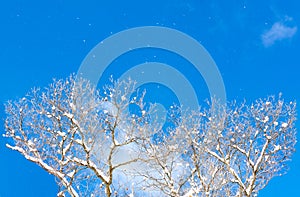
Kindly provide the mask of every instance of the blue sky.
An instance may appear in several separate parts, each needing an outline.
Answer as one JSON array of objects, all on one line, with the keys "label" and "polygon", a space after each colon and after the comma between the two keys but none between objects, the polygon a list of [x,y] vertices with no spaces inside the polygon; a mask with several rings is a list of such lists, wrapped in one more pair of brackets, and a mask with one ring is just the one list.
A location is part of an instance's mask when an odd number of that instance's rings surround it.
[{"label": "blue sky", "polygon": [[[0,23],[1,27],[0,36],[0,103],[21,97],[34,86],[45,86],[50,83],[52,78],[64,78],[77,71],[82,61],[89,51],[102,40],[111,35],[120,31],[134,27],[156,25],[173,28],[188,34],[200,42],[208,51],[216,62],[224,80],[228,100],[236,99],[240,100],[244,98],[250,102],[258,98],[270,95],[278,95],[280,91],[287,100],[300,100],[300,63],[299,59],[300,43],[299,31],[300,25],[300,2],[295,0],[288,1],[272,0],[261,1],[233,0],[228,1],[188,0],[116,1],[64,1],[60,0],[40,1],[11,0],[0,2]],[[55,196],[57,189],[53,178],[37,166],[25,160],[19,154],[9,150],[5,147],[6,139],[1,138],[0,143],[0,168],[1,172],[0,187],[0,197],[35,196]],[[298,151],[290,164],[290,170],[287,175],[273,179],[265,189],[261,191],[260,196],[297,196],[300,183],[300,155]],[[167,55],[163,58],[164,52],[150,50],[135,54],[118,60],[114,64],[130,63],[134,64],[137,57],[147,62],[147,53],[151,55],[155,54],[169,64],[176,62],[172,57]],[[0,111],[1,121],[0,132],[3,133],[4,108],[1,104]],[[197,88],[203,90],[205,96],[205,84],[200,84]],[[191,83],[198,79],[191,78]],[[298,120],[297,127],[300,125]],[[114,68],[112,64],[112,73]]]}]

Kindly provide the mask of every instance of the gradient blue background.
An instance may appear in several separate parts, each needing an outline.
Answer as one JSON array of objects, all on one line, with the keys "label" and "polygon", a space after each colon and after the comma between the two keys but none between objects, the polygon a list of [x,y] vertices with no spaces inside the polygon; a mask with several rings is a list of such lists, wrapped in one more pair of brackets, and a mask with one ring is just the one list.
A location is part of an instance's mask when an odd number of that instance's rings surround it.
[{"label": "gradient blue background", "polygon": [[[224,80],[229,100],[235,99],[240,100],[244,98],[250,102],[258,98],[283,92],[283,96],[288,100],[299,100],[300,94],[300,51],[300,39],[298,31],[288,38],[275,41],[273,45],[265,46],[262,40],[262,35],[272,28],[273,24],[280,23],[288,27],[295,28],[300,25],[300,2],[296,0],[287,1],[271,0],[261,1],[235,0],[225,1],[193,0],[187,1],[181,0],[123,1],[69,1],[57,0],[47,1],[12,0],[0,2],[0,102],[3,103],[9,99],[21,98],[31,88],[35,86],[45,86],[51,82],[52,78],[65,78],[71,73],[76,72],[87,53],[102,40],[114,33],[133,27],[149,25],[157,25],[174,28],[186,33],[198,40],[209,52],[216,62]],[[17,197],[21,196],[36,197],[42,196],[46,197],[56,196],[57,188],[53,177],[34,164],[27,161],[19,154],[10,150],[5,147],[6,139],[0,137],[0,197]],[[261,191],[259,196],[273,197],[290,196],[299,196],[300,176],[300,155],[298,151],[290,164],[290,170],[286,176],[274,178],[265,189]],[[0,112],[1,119],[0,132],[4,132],[3,121],[5,117],[3,105],[1,103]],[[175,62],[171,57],[163,59],[171,65]],[[125,62],[134,61],[131,55]],[[205,84],[201,84],[198,89],[205,89]],[[145,56],[147,50],[141,54]]]}]

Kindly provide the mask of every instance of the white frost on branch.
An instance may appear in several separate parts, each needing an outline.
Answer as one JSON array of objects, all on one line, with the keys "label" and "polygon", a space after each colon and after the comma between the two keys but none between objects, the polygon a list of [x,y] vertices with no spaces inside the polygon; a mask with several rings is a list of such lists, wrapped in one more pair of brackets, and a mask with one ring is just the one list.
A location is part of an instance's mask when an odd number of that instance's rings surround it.
[{"label": "white frost on branch", "polygon": [[[144,94],[139,95],[130,100],[132,94],[137,92],[132,81],[114,82],[113,86],[105,87],[107,97],[103,97],[87,80],[76,80],[71,77],[65,81],[61,80],[56,81],[44,92],[33,91],[29,99],[22,99],[18,102],[8,103],[6,107],[7,117],[5,124],[6,132],[5,137],[11,138],[12,144],[7,147],[20,153],[27,159],[37,164],[57,178],[60,190],[57,195],[74,197],[85,196],[174,196],[178,197],[203,196],[209,197],[228,196],[256,196],[274,176],[279,176],[286,172],[285,166],[293,153],[296,140],[296,132],[294,127],[295,115],[295,102],[285,104],[279,97],[279,102],[273,97],[262,99],[249,106],[244,103],[239,105],[235,103],[227,106],[222,106],[215,100],[209,103],[209,107],[196,111],[184,111],[179,107],[170,107],[170,126],[167,131],[161,130],[160,121],[151,116],[155,108],[148,108],[144,102]],[[128,107],[134,103],[137,107],[138,114],[128,112]]]}]

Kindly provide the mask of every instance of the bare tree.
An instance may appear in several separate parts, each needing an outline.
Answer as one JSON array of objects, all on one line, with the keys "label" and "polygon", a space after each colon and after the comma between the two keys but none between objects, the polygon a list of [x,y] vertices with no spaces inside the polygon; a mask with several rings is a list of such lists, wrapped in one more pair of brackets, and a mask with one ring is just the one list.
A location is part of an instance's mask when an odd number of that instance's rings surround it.
[{"label": "bare tree", "polygon": [[[135,83],[131,80],[113,82],[112,86],[106,86],[101,93],[86,80],[72,76],[65,80],[55,80],[46,90],[34,89],[25,97],[15,102],[9,101],[6,106],[7,118],[5,122],[6,132],[4,136],[10,139],[9,148],[19,152],[27,159],[37,164],[56,177],[59,187],[58,196],[169,196],[178,197],[203,196],[208,197],[227,196],[248,197],[257,195],[259,191],[265,187],[271,178],[287,173],[287,162],[293,154],[296,141],[296,132],[294,123],[296,114],[294,102],[286,103],[281,98],[269,97],[265,99],[260,99],[251,105],[231,103],[225,106],[214,99],[205,107],[196,111],[182,111],[180,107],[174,106],[170,109],[167,129],[162,129],[159,118],[154,116],[155,105],[145,105],[144,100],[144,91],[133,96],[136,91]],[[136,110],[129,110],[129,106],[134,106]]]},{"label": "bare tree", "polygon": [[[11,143],[8,147],[19,152],[27,159],[37,164],[57,178],[59,186],[58,196],[63,196],[67,193],[71,196],[99,196],[116,194],[123,185],[117,185],[122,182],[113,178],[121,175],[117,170],[132,163],[136,162],[139,156],[138,154],[133,154],[136,149],[131,148],[137,141],[145,136],[144,130],[148,128],[145,119],[135,116],[131,116],[127,109],[129,104],[135,104],[142,111],[144,110],[142,101],[143,95],[138,99],[134,98],[130,100],[130,95],[134,90],[134,82],[130,80],[126,82],[116,82],[115,86],[105,87],[105,96],[100,96],[99,92],[86,80],[82,79],[77,80],[72,76],[65,81],[61,80],[55,81],[44,91],[37,89],[33,89],[26,97],[14,102],[9,102],[6,106],[7,118],[5,123],[6,131],[5,136],[12,139]],[[131,192],[125,189],[123,194]],[[128,151],[132,151],[132,154],[128,154]]]},{"label": "bare tree", "polygon": [[156,152],[149,154],[156,166],[153,167],[162,174],[151,175],[147,174],[147,180],[153,180],[149,182],[149,186],[154,186],[169,196],[236,196],[240,197],[245,196],[249,197],[258,195],[259,190],[263,189],[274,176],[281,176],[287,172],[287,163],[295,150],[296,138],[295,120],[296,106],[294,102],[285,103],[281,97],[277,100],[273,96],[266,99],[259,99],[253,104],[249,106],[244,103],[238,106],[235,102],[225,106],[213,99],[208,108],[192,112],[177,112],[173,113],[173,117],[180,116],[172,119],[176,126],[171,132],[172,134],[163,138],[155,148]]}]

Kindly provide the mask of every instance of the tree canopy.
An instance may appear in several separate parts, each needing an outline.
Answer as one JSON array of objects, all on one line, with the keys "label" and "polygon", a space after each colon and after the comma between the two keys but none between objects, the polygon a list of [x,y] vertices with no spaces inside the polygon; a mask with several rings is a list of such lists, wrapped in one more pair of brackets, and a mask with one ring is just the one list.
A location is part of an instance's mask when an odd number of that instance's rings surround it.
[{"label": "tree canopy", "polygon": [[[207,106],[199,109],[185,111],[179,106],[172,106],[168,112],[168,128],[162,128],[159,118],[155,115],[155,104],[147,104],[144,100],[145,92],[137,91],[134,80],[116,81],[99,92],[88,80],[73,75],[64,80],[56,80],[45,89],[35,88],[23,98],[15,101],[10,101],[6,103],[5,137],[9,138],[8,148],[19,152],[28,160],[37,164],[55,177],[59,187],[58,196],[170,196],[176,197],[183,196],[187,197],[192,196],[257,196],[260,190],[264,188],[273,177],[284,175],[287,171],[287,163],[295,150],[296,138],[295,120],[296,116],[296,102],[285,102],[280,95],[277,99],[273,96],[258,100],[252,104],[233,102],[223,105],[216,99],[211,99]],[[135,111],[129,110],[129,106],[135,106]],[[131,95],[137,92],[136,96]]]}]

